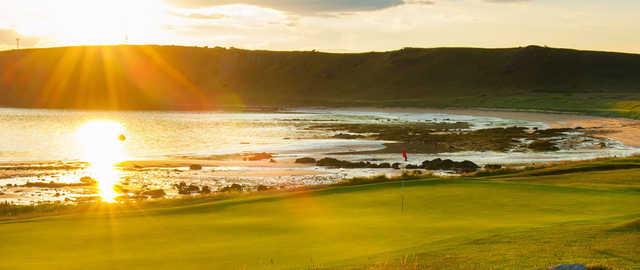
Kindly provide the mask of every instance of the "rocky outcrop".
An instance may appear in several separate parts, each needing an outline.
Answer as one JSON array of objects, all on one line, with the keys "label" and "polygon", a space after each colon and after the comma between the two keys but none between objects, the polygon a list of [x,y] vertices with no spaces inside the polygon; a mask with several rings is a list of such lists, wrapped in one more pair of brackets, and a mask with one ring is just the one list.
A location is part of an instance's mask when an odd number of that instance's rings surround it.
[{"label": "rocky outcrop", "polygon": [[442,160],[438,158],[431,161],[427,160],[422,163],[422,168],[429,170],[455,171],[459,173],[466,173],[473,172],[481,168],[476,164],[472,162],[467,160],[460,162],[453,161],[449,159]]},{"label": "rocky outcrop", "polygon": [[551,270],[587,270],[587,268],[585,265],[581,264],[560,264],[562,265],[558,265],[548,268]]},{"label": "rocky outcrop", "polygon": [[499,164],[488,164],[484,166],[484,169],[487,170],[492,171],[499,170],[503,168],[503,166]]},{"label": "rocky outcrop", "polygon": [[243,190],[244,189],[242,185],[233,183],[235,184],[233,184],[229,186],[223,187],[221,190],[220,188],[220,192],[242,192]]},{"label": "rocky outcrop", "polygon": [[339,139],[358,139],[365,138],[365,136],[356,134],[340,133],[333,136],[332,137],[332,138]]},{"label": "rocky outcrop", "polygon": [[267,160],[272,158],[273,156],[273,155],[269,153],[264,152],[262,153],[257,153],[245,156],[244,160],[245,159],[247,161],[254,161]]},{"label": "rocky outcrop", "polygon": [[302,157],[304,158],[299,158],[295,160],[295,163],[300,164],[316,164],[317,160],[313,158],[307,157]]},{"label": "rocky outcrop", "polygon": [[[460,162],[453,161],[449,159],[443,160],[439,158],[431,161],[427,160],[420,165],[410,164],[404,165],[404,169],[418,169],[437,170],[454,171],[460,173],[467,173],[476,171],[481,167],[476,164],[467,160]],[[388,168],[399,169],[403,168],[403,163],[383,163],[377,164],[364,161],[358,162],[354,162],[336,159],[334,158],[324,158],[317,161],[316,165],[325,167],[338,168]],[[295,163],[301,163],[297,159]]]},{"label": "rocky outcrop", "polygon": [[149,190],[143,191],[139,194],[142,196],[153,198],[160,198],[165,196],[167,194],[161,189],[157,189],[153,190]]},{"label": "rocky outcrop", "polygon": [[191,184],[187,185],[185,182],[181,182],[178,184],[174,185],[174,186],[178,191],[179,194],[186,195],[196,193],[200,193],[200,189],[198,186]]},{"label": "rocky outcrop", "polygon": [[540,152],[551,151],[558,151],[559,149],[554,143],[548,140],[537,140],[530,143],[527,147],[530,149],[534,151]]},{"label": "rocky outcrop", "polygon": [[336,168],[388,168],[389,164],[387,163],[383,163],[379,165],[374,163],[366,162],[352,162],[343,160],[339,160],[334,158],[324,158],[317,161],[317,166],[329,167]]},{"label": "rocky outcrop", "polygon": [[413,164],[409,164],[405,166],[405,169],[421,169],[421,166]]}]

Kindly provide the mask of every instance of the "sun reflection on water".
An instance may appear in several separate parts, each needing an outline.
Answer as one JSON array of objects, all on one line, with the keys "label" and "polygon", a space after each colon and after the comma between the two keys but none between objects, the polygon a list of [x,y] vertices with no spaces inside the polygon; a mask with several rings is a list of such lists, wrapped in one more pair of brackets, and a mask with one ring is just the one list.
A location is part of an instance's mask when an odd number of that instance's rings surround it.
[{"label": "sun reflection on water", "polygon": [[117,122],[108,120],[94,120],[86,123],[79,128],[76,133],[76,137],[79,144],[83,151],[84,160],[90,164],[88,170],[89,176],[95,179],[98,183],[98,189],[101,199],[106,202],[114,202],[118,194],[114,189],[115,186],[119,180],[120,175],[119,171],[115,168],[116,164],[125,160],[126,156],[124,148],[124,126]]}]

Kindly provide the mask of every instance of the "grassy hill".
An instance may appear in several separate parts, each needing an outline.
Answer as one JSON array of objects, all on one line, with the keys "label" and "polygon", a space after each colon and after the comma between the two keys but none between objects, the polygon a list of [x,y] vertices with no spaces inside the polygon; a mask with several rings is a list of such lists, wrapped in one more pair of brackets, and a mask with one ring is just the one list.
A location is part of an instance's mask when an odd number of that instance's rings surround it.
[{"label": "grassy hill", "polygon": [[604,269],[637,269],[640,265],[640,170],[623,165],[639,163],[637,158],[576,163],[503,175],[471,178],[411,180],[402,185],[399,181],[356,186],[344,186],[303,192],[246,196],[228,199],[203,198],[159,202],[151,205],[96,205],[53,215],[45,214],[26,217],[0,217],[0,233],[2,237],[0,269],[85,269],[88,265],[93,269],[329,269],[540,269],[561,263],[580,263],[610,267]]},{"label": "grassy hill", "polygon": [[640,55],[605,52],[582,51],[531,46],[521,48],[499,49],[451,48],[421,49],[408,48],[397,51],[348,54],[310,52],[285,52],[167,46],[94,46],[20,50],[0,52],[0,106],[51,108],[126,109],[210,109],[226,105],[349,105],[444,106],[546,109],[624,114],[637,111],[640,89]]}]

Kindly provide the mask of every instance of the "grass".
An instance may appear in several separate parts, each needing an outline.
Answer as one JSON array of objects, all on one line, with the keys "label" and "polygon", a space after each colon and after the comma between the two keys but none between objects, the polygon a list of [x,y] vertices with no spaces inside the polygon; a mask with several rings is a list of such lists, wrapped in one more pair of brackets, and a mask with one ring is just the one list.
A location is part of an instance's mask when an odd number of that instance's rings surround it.
[{"label": "grass", "polygon": [[[126,207],[102,204],[64,214],[6,218],[0,222],[0,269],[105,269],[422,269],[541,269],[560,263],[581,263],[618,269],[640,268],[640,232],[637,225],[640,220],[640,170],[624,168],[602,171],[587,169],[605,164],[634,163],[634,158],[566,164],[497,176],[381,182],[354,181],[355,186],[335,186],[317,190],[223,198],[197,198]],[[539,171],[565,170],[577,166],[585,170],[534,176]]]},{"label": "grass", "polygon": [[607,117],[621,117],[635,119],[640,119],[640,96],[635,93],[615,93],[601,92],[579,93],[531,93],[524,93],[489,95],[462,95],[454,98],[440,97],[431,97],[427,99],[416,98],[380,101],[370,100],[352,101],[337,105],[346,106],[363,106],[437,108],[480,108],[499,109],[519,111],[548,111],[574,113]]},{"label": "grass", "polygon": [[0,217],[25,216],[26,214],[43,213],[55,213],[61,210],[70,208],[66,205],[57,203],[45,204],[28,205],[20,206],[14,205],[3,201],[0,205]]}]

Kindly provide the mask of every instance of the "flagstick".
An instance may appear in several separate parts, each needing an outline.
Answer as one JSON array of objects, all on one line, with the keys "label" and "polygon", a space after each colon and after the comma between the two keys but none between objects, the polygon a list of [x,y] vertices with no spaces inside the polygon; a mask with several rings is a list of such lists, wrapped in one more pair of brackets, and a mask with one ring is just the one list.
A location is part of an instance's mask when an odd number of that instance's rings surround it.
[{"label": "flagstick", "polygon": [[[404,214],[405,202],[404,190],[405,180],[403,176],[402,175],[401,177],[401,191],[400,189],[401,195],[401,215],[403,215]],[[403,170],[403,175],[405,174],[404,169]]]},{"label": "flagstick", "polygon": [[404,178],[401,182],[401,216],[404,212],[404,206],[405,202],[404,193]]},{"label": "flagstick", "polygon": [[[405,203],[404,189],[404,185],[405,179],[401,176],[402,177],[401,184],[401,215],[405,214],[404,213]],[[402,153],[403,158],[405,163],[405,167],[406,167],[406,164],[408,161],[407,151],[406,148],[403,148]],[[404,168],[403,169],[403,176],[405,173],[406,168]]]}]

